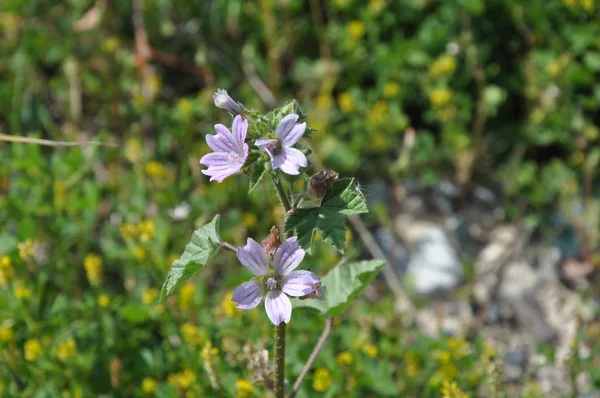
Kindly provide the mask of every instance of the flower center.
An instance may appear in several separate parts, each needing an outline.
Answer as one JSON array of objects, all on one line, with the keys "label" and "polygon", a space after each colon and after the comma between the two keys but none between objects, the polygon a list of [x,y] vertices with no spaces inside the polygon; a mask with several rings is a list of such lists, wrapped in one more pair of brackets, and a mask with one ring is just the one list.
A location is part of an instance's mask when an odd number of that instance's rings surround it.
[{"label": "flower center", "polygon": [[228,161],[229,163],[233,163],[239,159],[240,155],[236,153],[230,153],[228,157]]},{"label": "flower center", "polygon": [[278,284],[275,278],[271,277],[268,277],[265,282],[266,286],[269,290],[273,290],[277,288]]},{"label": "flower center", "polygon": [[273,156],[275,156],[279,154],[281,152],[282,148],[281,144],[278,139],[265,145],[265,148],[269,150]]}]

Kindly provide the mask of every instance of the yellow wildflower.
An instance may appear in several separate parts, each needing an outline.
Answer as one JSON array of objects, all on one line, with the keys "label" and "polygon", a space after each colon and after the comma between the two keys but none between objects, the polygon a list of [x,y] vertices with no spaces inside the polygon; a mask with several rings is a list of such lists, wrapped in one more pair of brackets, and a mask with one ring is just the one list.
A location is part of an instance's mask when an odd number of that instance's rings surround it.
[{"label": "yellow wildflower", "polygon": [[370,0],[369,3],[368,7],[370,11],[376,14],[377,14],[381,11],[382,11],[385,6],[385,0]]},{"label": "yellow wildflower", "polygon": [[63,361],[67,360],[67,359],[75,357],[77,351],[76,342],[72,337],[67,340],[59,344],[55,351],[55,354],[57,358]]},{"label": "yellow wildflower", "polygon": [[242,223],[249,228],[253,228],[257,225],[258,221],[257,217],[254,213],[246,212],[242,214]]},{"label": "yellow wildflower", "polygon": [[219,304],[214,313],[218,316],[223,316],[229,318],[239,318],[241,311],[236,306],[235,302],[231,301],[233,296],[233,292],[227,292]]},{"label": "yellow wildflower", "polygon": [[388,102],[381,100],[375,103],[372,107],[367,117],[368,121],[371,125],[376,125],[383,124],[387,121],[388,107]]},{"label": "yellow wildflower", "polygon": [[109,306],[111,301],[108,295],[104,294],[101,294],[97,299],[97,304],[101,307],[105,308]]},{"label": "yellow wildflower", "polygon": [[364,36],[365,30],[365,26],[363,22],[356,20],[350,22],[349,23],[347,27],[348,34],[350,38],[356,41],[360,40]]},{"label": "yellow wildflower", "polygon": [[156,161],[150,161],[145,164],[145,171],[147,175],[151,178],[156,179],[165,179],[168,175],[168,171],[165,166],[160,163]]},{"label": "yellow wildflower", "polygon": [[363,347],[362,351],[368,356],[373,358],[377,356],[378,352],[378,348],[375,346],[371,344],[367,344]]},{"label": "yellow wildflower", "polygon": [[556,77],[561,73],[562,69],[562,65],[560,61],[561,60],[556,59],[549,62],[546,67],[546,72],[552,77]]},{"label": "yellow wildflower", "polygon": [[469,345],[467,341],[461,338],[453,337],[447,338],[447,345],[454,357],[459,359],[464,357],[468,355]]},{"label": "yellow wildflower", "polygon": [[191,116],[193,109],[192,103],[189,99],[185,98],[181,98],[177,103],[177,109],[180,111],[184,118],[188,118]]},{"label": "yellow wildflower", "polygon": [[405,356],[406,364],[406,375],[411,378],[415,377],[419,374],[420,370],[420,365],[418,357],[413,352],[409,353]]},{"label": "yellow wildflower", "polygon": [[354,99],[352,95],[348,92],[342,92],[338,97],[338,103],[340,108],[344,113],[348,113],[352,112],[355,108]]},{"label": "yellow wildflower", "polygon": [[585,154],[581,151],[575,151],[571,156],[571,163],[574,165],[578,165],[582,164],[585,160]]},{"label": "yellow wildflower", "polygon": [[344,367],[352,365],[353,361],[353,359],[352,355],[348,352],[345,351],[340,353],[336,356],[336,361],[339,366]]},{"label": "yellow wildflower", "polygon": [[313,387],[316,391],[320,392],[324,392],[330,387],[332,382],[330,372],[324,368],[320,368],[315,371],[313,382]]},{"label": "yellow wildflower", "polygon": [[0,327],[0,342],[9,342],[13,340],[14,338],[14,332],[11,327],[1,326]]},{"label": "yellow wildflower", "polygon": [[142,159],[143,154],[142,153],[142,145],[140,141],[136,138],[130,138],[125,142],[124,155],[131,163],[135,163]]},{"label": "yellow wildflower", "polygon": [[440,88],[442,89],[437,89],[430,93],[429,98],[431,103],[434,108],[440,108],[450,103],[452,96],[452,91],[446,88]]},{"label": "yellow wildflower", "polygon": [[184,341],[189,345],[200,345],[204,339],[199,328],[195,325],[188,323],[184,323],[186,324],[181,325],[180,330]]},{"label": "yellow wildflower", "polygon": [[456,383],[452,381],[444,380],[442,384],[441,390],[442,398],[467,398],[468,396],[460,389]]},{"label": "yellow wildflower", "polygon": [[452,56],[448,54],[444,54],[439,57],[429,65],[429,73],[434,77],[438,77],[444,75],[450,74],[454,72],[456,68],[456,59]]},{"label": "yellow wildflower", "polygon": [[580,3],[582,7],[585,11],[590,12],[594,10],[594,5],[595,7],[594,0],[580,0]]},{"label": "yellow wildflower", "polygon": [[191,369],[186,369],[181,372],[171,375],[167,378],[169,383],[180,387],[180,388],[187,389],[196,379],[195,373]]},{"label": "yellow wildflower", "polygon": [[219,349],[215,347],[213,347],[211,342],[207,341],[203,347],[201,351],[201,357],[207,362],[213,362],[213,361],[218,354],[219,353]]},{"label": "yellow wildflower", "polygon": [[102,49],[107,52],[114,52],[118,49],[119,43],[119,39],[115,36],[110,36],[103,41],[101,45]]},{"label": "yellow wildflower", "polygon": [[101,258],[97,255],[93,254],[90,254],[85,257],[84,262],[84,266],[86,270],[86,274],[89,281],[91,285],[97,286],[102,282],[103,278],[103,263]]},{"label": "yellow wildflower", "polygon": [[17,285],[14,289],[14,293],[15,297],[20,298],[29,298],[31,295],[31,291],[30,289],[26,287],[21,285]]},{"label": "yellow wildflower", "polygon": [[176,260],[179,259],[180,255],[174,254],[172,254],[167,258],[165,266],[167,268],[171,267],[172,263]]},{"label": "yellow wildflower", "polygon": [[433,355],[439,362],[443,364],[446,364],[450,363],[451,357],[450,353],[448,351],[442,350],[436,350],[433,354]]},{"label": "yellow wildflower", "polygon": [[195,287],[192,283],[188,283],[181,287],[178,297],[178,303],[180,308],[184,310],[188,310],[191,306],[195,295]]},{"label": "yellow wildflower", "polygon": [[2,256],[0,259],[0,286],[6,286],[14,275],[14,271],[12,267],[12,263],[10,257],[6,256]]},{"label": "yellow wildflower", "polygon": [[65,182],[60,180],[55,182],[53,187],[54,197],[54,202],[57,208],[61,209],[65,207],[67,202],[67,188]]},{"label": "yellow wildflower", "polygon": [[158,385],[157,381],[152,378],[149,377],[145,377],[142,381],[141,387],[143,392],[146,394],[151,394],[157,389]]},{"label": "yellow wildflower", "polygon": [[30,339],[25,342],[24,347],[24,356],[26,360],[32,362],[37,360],[41,356],[43,352],[43,348],[39,340],[35,339]]},{"label": "yellow wildflower", "polygon": [[399,94],[400,88],[399,84],[395,82],[388,82],[384,85],[383,90],[384,97],[385,97],[389,99],[393,98]]},{"label": "yellow wildflower", "polygon": [[158,289],[153,287],[149,288],[144,288],[142,295],[142,299],[144,304],[150,304],[154,302],[158,294]]},{"label": "yellow wildflower", "polygon": [[25,240],[27,241],[22,242],[17,245],[19,252],[19,256],[21,259],[26,261],[32,258],[33,258],[34,251],[35,247],[33,242],[29,239]]},{"label": "yellow wildflower", "polygon": [[125,222],[120,226],[119,231],[119,232],[121,236],[124,240],[130,240],[134,239],[137,234],[137,229],[134,224],[133,224],[129,222]]},{"label": "yellow wildflower", "polygon": [[133,255],[137,260],[141,262],[147,258],[148,253],[147,249],[142,246],[136,245],[133,250]]},{"label": "yellow wildflower", "polygon": [[236,388],[236,397],[239,398],[247,398],[252,396],[255,390],[255,386],[248,381],[243,379],[239,379],[241,380],[237,380],[235,384]]},{"label": "yellow wildflower", "polygon": [[139,235],[141,242],[147,242],[154,238],[156,230],[155,223],[151,220],[144,220],[139,223],[137,227],[137,231]]}]

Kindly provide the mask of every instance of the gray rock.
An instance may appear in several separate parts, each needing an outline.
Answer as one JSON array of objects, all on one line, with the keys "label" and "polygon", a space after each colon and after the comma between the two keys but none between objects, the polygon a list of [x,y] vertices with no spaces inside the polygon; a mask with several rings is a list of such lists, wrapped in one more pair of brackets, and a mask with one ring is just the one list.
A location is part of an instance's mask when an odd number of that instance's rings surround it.
[{"label": "gray rock", "polygon": [[528,351],[526,347],[518,347],[514,349],[506,352],[503,357],[503,369],[505,377],[507,381],[512,382],[518,381],[522,378],[525,373],[527,369],[529,360],[528,355]]},{"label": "gray rock", "polygon": [[417,241],[414,253],[410,257],[407,274],[410,284],[414,289],[415,293],[420,294],[428,295],[445,292],[453,289],[457,287],[461,281],[463,276],[463,265],[459,260],[454,248],[445,234],[440,228],[430,228],[424,232],[419,240]]}]

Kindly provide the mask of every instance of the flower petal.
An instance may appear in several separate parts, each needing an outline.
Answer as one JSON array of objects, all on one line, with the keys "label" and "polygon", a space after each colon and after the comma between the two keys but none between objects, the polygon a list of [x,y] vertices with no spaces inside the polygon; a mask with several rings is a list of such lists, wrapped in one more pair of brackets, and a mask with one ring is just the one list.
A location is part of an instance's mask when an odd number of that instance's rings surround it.
[{"label": "flower petal", "polygon": [[247,238],[247,246],[237,248],[236,254],[241,263],[249,269],[254,274],[258,276],[263,276],[267,274],[269,270],[269,265],[267,255],[263,247],[257,242],[251,238]]},{"label": "flower petal", "polygon": [[273,167],[279,169],[285,173],[291,175],[299,175],[299,167],[306,167],[308,164],[306,156],[300,151],[294,148],[290,148],[284,147],[280,153],[273,158],[272,163]]},{"label": "flower petal", "polygon": [[234,140],[233,136],[227,127],[221,124],[218,124],[214,126],[217,135],[206,135],[206,139],[207,143],[212,150],[216,152],[239,153],[241,149]]},{"label": "flower petal", "polygon": [[237,142],[238,149],[243,147],[246,137],[248,126],[248,121],[244,119],[238,114],[233,121],[232,128],[234,140]]},{"label": "flower petal", "polygon": [[299,116],[295,114],[291,114],[284,117],[280,122],[277,128],[276,134],[280,141],[284,142],[286,137],[290,134],[297,121]]},{"label": "flower petal", "polygon": [[273,264],[276,275],[286,275],[295,269],[301,262],[305,256],[305,252],[299,245],[297,241],[297,237],[294,236],[283,242],[276,252],[274,257]]},{"label": "flower petal", "polygon": [[273,290],[268,293],[265,299],[265,307],[267,314],[269,318],[273,324],[278,325],[282,322],[289,323],[291,318],[292,309],[292,305],[290,300],[282,291]]},{"label": "flower petal", "polygon": [[304,122],[295,125],[285,136],[280,137],[282,144],[287,147],[291,146],[297,143],[304,133],[306,128],[306,123]]},{"label": "flower petal", "polygon": [[236,307],[241,309],[248,310],[256,307],[262,300],[264,293],[264,285],[259,282],[255,280],[251,280],[240,285],[234,292],[231,301],[236,303]]},{"label": "flower petal", "polygon": [[315,284],[319,283],[320,279],[313,272],[302,270],[291,272],[283,278],[281,283],[283,292],[291,296],[297,297],[298,296],[303,296],[312,293],[315,289]]}]

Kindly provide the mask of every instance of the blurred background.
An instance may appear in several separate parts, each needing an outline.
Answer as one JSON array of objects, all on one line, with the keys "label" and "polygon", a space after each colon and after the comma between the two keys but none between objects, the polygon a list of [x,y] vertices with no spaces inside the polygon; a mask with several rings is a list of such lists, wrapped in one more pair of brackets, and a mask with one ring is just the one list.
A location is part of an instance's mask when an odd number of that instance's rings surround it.
[{"label": "blurred background", "polygon": [[[360,179],[372,212],[348,230],[347,258],[368,259],[380,247],[395,272],[377,279],[343,316],[335,320],[331,337],[298,397],[523,397],[600,397],[600,168],[600,4],[594,0],[401,0],[259,0],[169,0],[3,0],[0,15],[0,395],[10,397],[154,396],[159,397],[263,397],[270,393],[258,382],[266,370],[257,365],[264,349],[272,350],[271,326],[262,310],[239,312],[230,301],[232,290],[249,276],[231,253],[222,253],[175,294],[160,304],[156,297],[172,261],[180,255],[193,230],[221,213],[222,238],[240,246],[248,236],[259,240],[284,219],[270,186],[264,182],[249,196],[245,176],[209,184],[198,159],[209,151],[204,138],[216,123],[230,124],[230,116],[213,106],[212,94],[221,87],[248,107],[265,111],[296,97],[311,126],[323,132],[303,143],[314,150],[310,160],[316,172],[324,167]],[[323,320],[308,309],[297,309],[288,331],[288,380],[295,380],[323,328]],[[326,245],[319,245],[304,265],[322,275],[342,258]],[[62,147],[9,142],[17,137],[59,141],[98,141],[115,146]]]}]

